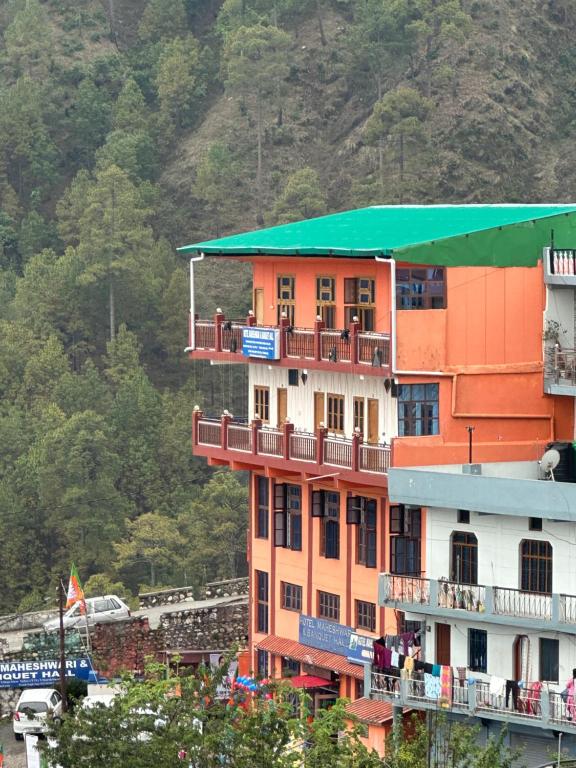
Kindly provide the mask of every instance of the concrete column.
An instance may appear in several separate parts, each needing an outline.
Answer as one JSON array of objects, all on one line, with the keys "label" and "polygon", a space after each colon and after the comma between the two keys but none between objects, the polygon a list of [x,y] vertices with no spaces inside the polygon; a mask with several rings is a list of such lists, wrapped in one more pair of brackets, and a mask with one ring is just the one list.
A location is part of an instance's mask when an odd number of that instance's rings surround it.
[{"label": "concrete column", "polygon": [[222,352],[222,325],[225,319],[225,316],[219,308],[214,316],[215,330],[215,352]]},{"label": "concrete column", "polygon": [[321,333],[325,328],[325,324],[318,315],[314,324],[314,358],[317,362],[321,360]]}]

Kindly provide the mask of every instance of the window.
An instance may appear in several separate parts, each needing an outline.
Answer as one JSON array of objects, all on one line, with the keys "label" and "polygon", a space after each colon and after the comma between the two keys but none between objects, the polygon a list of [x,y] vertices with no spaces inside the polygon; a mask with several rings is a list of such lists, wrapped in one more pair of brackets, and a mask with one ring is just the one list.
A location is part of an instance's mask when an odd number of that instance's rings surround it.
[{"label": "window", "polygon": [[468,665],[471,671],[487,673],[487,631],[476,629],[468,629]]},{"label": "window", "polygon": [[267,478],[258,475],[255,479],[256,501],[256,519],[255,532],[256,538],[267,539],[269,534],[269,482]]},{"label": "window", "polygon": [[301,503],[301,488],[297,485],[283,483],[274,485],[274,546],[298,550],[302,550],[302,526]]},{"label": "window", "polygon": [[451,580],[464,584],[468,584],[473,585],[478,583],[478,543],[475,534],[464,532],[453,532],[451,538]]},{"label": "window", "polygon": [[269,388],[261,386],[254,386],[254,417],[261,420],[267,424],[269,421]]},{"label": "window", "polygon": [[355,497],[361,499],[360,520],[357,531],[357,563],[368,567],[375,568],[377,563],[377,500],[364,497]]},{"label": "window", "polygon": [[407,575],[420,575],[421,569],[421,512],[420,508],[401,505],[390,506],[390,565],[392,573]]},{"label": "window", "polygon": [[282,607],[283,609],[301,612],[302,608],[302,587],[297,585],[285,582],[281,582],[281,593]]},{"label": "window", "polygon": [[523,540],[521,543],[521,576],[520,580],[521,584],[520,589],[524,591],[534,592],[548,594],[552,594],[552,547],[549,542],[545,541],[531,540]]},{"label": "window", "polygon": [[339,493],[322,490],[313,490],[311,497],[311,503],[312,517],[316,517],[321,518],[320,539],[320,555],[332,559],[339,559],[340,528],[339,520],[340,497]]},{"label": "window", "polygon": [[410,620],[406,620],[404,611],[395,611],[397,623],[397,634],[413,632],[414,634],[422,632],[424,625],[424,632],[425,630],[425,622]]},{"label": "window", "polygon": [[335,314],[336,310],[335,303],[335,279],[332,277],[321,276],[316,278],[316,313],[323,321],[326,328],[335,328]]},{"label": "window", "polygon": [[278,276],[277,281],[277,322],[279,323],[284,313],[290,325],[294,325],[295,315],[295,278],[291,276]]},{"label": "window", "polygon": [[344,396],[340,395],[328,394],[327,399],[327,427],[329,431],[340,433],[344,433]]},{"label": "window", "polygon": [[364,398],[359,398],[355,397],[353,401],[353,423],[354,431],[358,431],[364,437],[365,419],[365,402]]},{"label": "window", "polygon": [[542,520],[543,519],[539,518],[530,517],[529,520],[529,530],[534,531],[542,531]]},{"label": "window", "polygon": [[334,594],[321,591],[318,591],[318,617],[338,622],[340,615],[340,597]]},{"label": "window", "polygon": [[457,522],[460,524],[470,524],[470,511],[468,510],[459,509],[457,512]]},{"label": "window", "polygon": [[282,672],[283,676],[292,676],[300,674],[300,662],[288,657],[284,657],[282,663]]},{"label": "window", "polygon": [[345,278],[344,284],[345,323],[347,327],[352,322],[354,317],[358,317],[361,328],[366,331],[374,331],[375,303],[375,281],[371,278]]},{"label": "window", "polygon": [[539,680],[543,681],[559,683],[559,641],[556,639],[540,638],[539,642],[540,652],[540,673]]},{"label": "window", "polygon": [[355,683],[355,697],[356,699],[361,698],[364,696],[364,681],[356,678]]},{"label": "window", "polygon": [[376,627],[376,604],[359,600],[356,600],[356,628],[363,629],[374,632]]},{"label": "window", "polygon": [[398,386],[398,422],[399,436],[418,436],[439,434],[439,385],[435,384],[402,384]]},{"label": "window", "polygon": [[446,307],[445,279],[445,269],[441,267],[411,267],[409,268],[398,268],[396,274],[396,283],[397,305],[398,309],[440,309]]},{"label": "window", "polygon": [[257,600],[256,631],[267,633],[269,629],[268,612],[269,596],[268,573],[256,570]]},{"label": "window", "polygon": [[269,672],[268,657],[268,652],[261,650],[257,650],[257,672],[258,676],[263,678],[268,677]]}]

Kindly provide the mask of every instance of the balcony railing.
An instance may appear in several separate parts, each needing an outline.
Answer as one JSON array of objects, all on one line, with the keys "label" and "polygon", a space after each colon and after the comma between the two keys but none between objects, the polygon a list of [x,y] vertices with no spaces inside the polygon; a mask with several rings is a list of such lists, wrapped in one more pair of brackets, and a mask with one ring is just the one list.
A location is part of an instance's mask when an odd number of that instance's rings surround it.
[{"label": "balcony railing", "polygon": [[275,458],[285,461],[294,461],[340,468],[357,472],[363,472],[386,475],[390,464],[390,445],[363,445],[360,435],[355,435],[350,439],[328,435],[326,428],[319,428],[316,433],[297,431],[291,423],[286,423],[282,429],[273,429],[264,426],[260,420],[255,420],[250,424],[240,423],[232,420],[231,416],[226,414],[219,419],[207,419],[200,410],[195,410],[193,416],[193,441],[195,446],[217,448],[242,453]]},{"label": "balcony railing", "polygon": [[[300,360],[307,363],[311,362],[357,364],[378,369],[390,369],[390,334],[361,331],[358,322],[352,322],[348,328],[340,330],[326,329],[322,321],[316,321],[313,328],[302,328],[290,326],[284,317],[278,326],[257,326],[280,331],[279,356],[281,360]],[[194,334],[191,327],[190,351],[201,351],[238,353],[240,363],[243,344],[242,328],[256,326],[255,316],[249,315],[245,322],[241,320],[227,320],[223,313],[217,313],[213,319],[194,319]]]},{"label": "balcony railing", "polygon": [[561,349],[558,344],[553,347],[545,349],[545,379],[552,383],[557,385],[576,386],[576,350],[572,349]]},{"label": "balcony railing", "polygon": [[528,724],[547,729],[553,727],[573,733],[576,731],[576,723],[572,721],[568,705],[563,701],[560,694],[544,688],[540,690],[532,688],[520,689],[516,699],[512,698],[512,693],[491,694],[489,683],[454,679],[449,697],[443,698],[427,697],[424,681],[419,679],[403,679],[367,669],[372,698],[390,701],[393,705],[421,709],[446,709],[467,716],[475,716],[518,724]]},{"label": "balcony railing", "polygon": [[544,594],[497,586],[471,585],[445,580],[433,580],[416,576],[408,576],[384,573],[380,575],[380,605],[402,606],[402,610],[446,616],[455,616],[464,612],[476,614],[474,620],[481,619],[498,623],[530,626],[537,624],[541,627],[576,633],[576,596],[560,594]]}]

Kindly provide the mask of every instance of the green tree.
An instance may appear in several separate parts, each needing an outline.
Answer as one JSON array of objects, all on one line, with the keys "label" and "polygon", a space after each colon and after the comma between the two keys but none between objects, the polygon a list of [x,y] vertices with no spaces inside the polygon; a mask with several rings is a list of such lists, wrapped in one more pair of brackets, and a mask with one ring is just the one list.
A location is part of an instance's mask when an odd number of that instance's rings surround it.
[{"label": "green tree", "polygon": [[115,543],[116,560],[115,565],[119,570],[132,565],[136,562],[145,562],[149,567],[150,586],[155,587],[159,570],[170,573],[174,570],[175,562],[180,556],[185,544],[173,520],[156,513],[151,512],[142,515],[135,520],[126,522],[127,535],[124,539]]},{"label": "green tree", "polygon": [[99,287],[107,285],[110,340],[114,339],[116,332],[116,286],[129,274],[135,275],[146,251],[152,250],[153,244],[152,231],[147,222],[150,212],[139,190],[132,182],[127,173],[115,166],[110,166],[96,173],[96,183],[89,188],[84,209],[79,222],[79,253],[84,260],[85,268],[80,280],[81,284]]},{"label": "green tree", "polygon": [[280,224],[292,222],[321,215],[326,213],[326,199],[317,173],[312,168],[306,167],[291,174],[288,178],[284,188],[274,207],[273,214],[275,221]]},{"label": "green tree", "polygon": [[177,38],[165,43],[159,56],[156,80],[157,95],[160,106],[160,112],[167,124],[180,128],[188,124],[195,101],[205,90],[199,74],[200,50],[199,42],[189,33],[185,38]]},{"label": "green tree", "polygon": [[110,128],[111,109],[109,96],[102,87],[98,87],[91,76],[86,76],[81,81],[75,94],[73,102],[70,108],[70,116],[67,122],[71,134],[68,149],[69,156],[73,162],[88,166],[92,163],[93,154],[103,141]]},{"label": "green tree", "polygon": [[157,168],[157,149],[151,136],[145,130],[140,130],[128,132],[123,130],[115,130],[108,134],[105,143],[96,153],[97,169],[103,169],[114,166],[126,172],[132,181],[136,183],[142,180],[152,180],[156,174]]},{"label": "green tree", "polygon": [[185,34],[187,27],[187,17],[183,0],[149,0],[142,16],[138,31],[141,39],[154,42],[166,38],[170,39]]},{"label": "green tree", "polygon": [[417,145],[426,143],[426,133],[425,128],[426,120],[433,106],[431,100],[421,96],[416,90],[402,87],[388,93],[379,101],[375,105],[371,116],[366,123],[364,134],[368,143],[376,143],[384,138],[397,144],[397,160],[401,195],[404,180],[408,144]]},{"label": "green tree", "polygon": [[225,220],[225,212],[228,207],[234,204],[235,196],[230,195],[230,190],[238,187],[240,180],[240,165],[228,146],[221,144],[213,144],[198,165],[195,188],[196,195],[207,203],[209,211],[214,219],[216,227],[216,236],[220,235],[221,227]]},{"label": "green tree", "polygon": [[201,490],[197,499],[192,502],[189,512],[184,513],[179,520],[179,526],[189,540],[195,542],[195,548],[186,554],[187,572],[196,574],[196,579],[201,583],[216,578],[234,578],[246,574],[246,555],[245,546],[247,523],[248,493],[246,485],[240,481],[235,474],[225,471],[217,471]]},{"label": "green tree", "polygon": [[262,164],[264,117],[266,107],[278,100],[281,84],[288,74],[288,52],[291,42],[290,36],[285,32],[275,27],[258,24],[251,27],[241,27],[229,35],[224,46],[225,81],[229,94],[235,97],[240,96],[252,104],[256,122],[257,165],[256,169],[257,215],[258,224],[263,224],[262,204],[263,200]]},{"label": "green tree", "polygon": [[44,9],[38,0],[22,0],[21,7],[4,33],[4,40],[9,61],[13,66],[17,76],[21,74],[42,76],[47,74],[52,47],[51,43],[50,26]]},{"label": "green tree", "polygon": [[133,78],[129,77],[123,85],[113,109],[113,114],[112,123],[114,130],[127,132],[146,131],[148,126],[146,101],[145,100],[142,91],[137,83]]}]

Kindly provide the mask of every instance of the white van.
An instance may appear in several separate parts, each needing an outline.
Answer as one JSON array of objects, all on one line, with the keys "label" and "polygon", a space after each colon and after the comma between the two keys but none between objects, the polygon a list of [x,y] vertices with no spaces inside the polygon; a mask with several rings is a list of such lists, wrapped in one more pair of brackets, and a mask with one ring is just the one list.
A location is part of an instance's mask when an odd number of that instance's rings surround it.
[{"label": "white van", "polygon": [[[99,597],[85,599],[86,607],[86,615],[81,614],[81,606],[79,602],[74,605],[63,616],[65,630],[76,626],[80,631],[87,625],[92,626],[98,623],[121,621],[130,617],[131,613],[129,608],[117,595],[107,595]],[[55,617],[44,623],[43,627],[46,632],[51,632],[59,630],[59,618]]]}]

